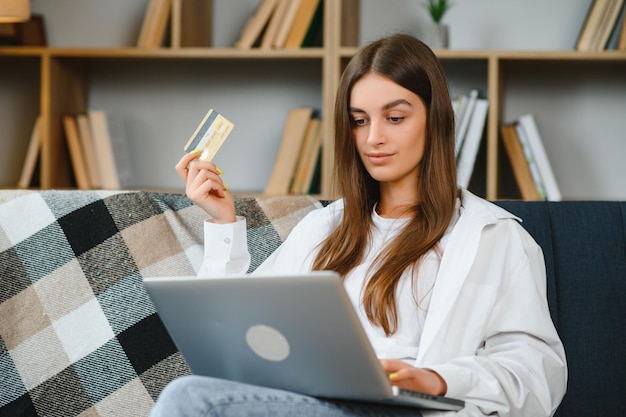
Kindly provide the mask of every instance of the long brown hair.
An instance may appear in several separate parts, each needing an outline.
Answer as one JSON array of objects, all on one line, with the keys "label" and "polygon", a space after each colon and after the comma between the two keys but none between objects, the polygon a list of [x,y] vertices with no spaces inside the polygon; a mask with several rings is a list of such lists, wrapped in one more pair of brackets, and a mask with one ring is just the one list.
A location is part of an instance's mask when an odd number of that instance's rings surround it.
[{"label": "long brown hair", "polygon": [[427,111],[427,137],[424,155],[420,165],[418,184],[419,203],[410,208],[412,215],[408,224],[377,258],[363,294],[363,304],[370,323],[382,327],[388,336],[397,330],[396,289],[401,276],[406,269],[415,267],[422,256],[434,247],[444,234],[452,218],[457,197],[456,168],[454,153],[454,118],[447,81],[439,60],[425,44],[409,35],[397,34],[373,42],[363,48],[351,59],[342,75],[336,98],[334,113],[335,157],[335,185],[344,199],[344,213],[339,225],[321,245],[312,268],[338,271],[343,277],[362,262],[372,226],[372,212],[380,197],[379,184],[367,172],[358,155],[352,131],[353,125],[349,110],[351,91],[355,82],[368,73],[375,73],[386,77],[419,96],[425,103]]}]

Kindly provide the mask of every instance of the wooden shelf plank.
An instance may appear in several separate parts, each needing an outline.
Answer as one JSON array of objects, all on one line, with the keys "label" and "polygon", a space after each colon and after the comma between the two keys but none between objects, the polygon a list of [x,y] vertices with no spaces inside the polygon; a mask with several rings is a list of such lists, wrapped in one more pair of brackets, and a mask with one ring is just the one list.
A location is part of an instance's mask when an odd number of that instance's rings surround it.
[{"label": "wooden shelf plank", "polygon": [[93,58],[153,58],[176,59],[194,58],[217,59],[306,59],[316,58],[321,59],[324,55],[324,48],[309,48],[286,50],[263,50],[255,49],[245,50],[234,48],[212,48],[190,47],[181,47],[179,48],[153,48],[149,49],[131,48],[51,48],[47,51],[52,57]]}]

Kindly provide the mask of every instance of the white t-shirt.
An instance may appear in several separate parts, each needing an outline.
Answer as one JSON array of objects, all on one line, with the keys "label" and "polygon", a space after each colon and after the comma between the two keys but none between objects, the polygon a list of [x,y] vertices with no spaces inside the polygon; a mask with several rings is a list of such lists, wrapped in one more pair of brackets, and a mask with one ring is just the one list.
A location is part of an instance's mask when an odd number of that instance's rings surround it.
[{"label": "white t-shirt", "polygon": [[[377,214],[374,208],[372,237],[367,248],[364,262],[352,270],[346,277],[344,284],[360,319],[379,359],[396,358],[405,360],[412,365],[417,357],[419,346],[419,342],[428,311],[432,292],[439,269],[441,257],[450,232],[453,227],[449,227],[444,236],[437,246],[425,255],[418,266],[417,279],[412,279],[413,268],[406,269],[398,285],[397,291],[398,319],[398,326],[396,332],[388,337],[384,333],[383,328],[375,327],[369,322],[362,304],[362,291],[369,276],[368,269],[375,259],[383,250],[400,232],[404,226],[408,223],[408,219],[394,219],[384,218]],[[452,225],[457,221],[458,213],[454,218]]]}]

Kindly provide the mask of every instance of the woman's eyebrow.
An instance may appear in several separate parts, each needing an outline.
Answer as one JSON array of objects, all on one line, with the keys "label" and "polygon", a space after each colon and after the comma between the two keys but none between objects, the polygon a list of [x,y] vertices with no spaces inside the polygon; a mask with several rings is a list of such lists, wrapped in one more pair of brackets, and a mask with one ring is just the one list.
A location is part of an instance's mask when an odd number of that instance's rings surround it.
[{"label": "woman's eyebrow", "polygon": [[[408,100],[404,99],[400,99],[394,100],[384,105],[383,104],[382,110],[388,110],[397,106],[402,105],[407,105],[411,107],[412,107],[412,105]],[[365,111],[359,108],[355,107],[351,107],[350,106],[349,111],[353,113],[366,113]]]},{"label": "woman's eyebrow", "polygon": [[404,104],[409,106],[412,107],[412,105],[408,100],[404,99],[398,99],[384,105],[383,108],[383,110],[388,110],[399,105],[400,105]]}]

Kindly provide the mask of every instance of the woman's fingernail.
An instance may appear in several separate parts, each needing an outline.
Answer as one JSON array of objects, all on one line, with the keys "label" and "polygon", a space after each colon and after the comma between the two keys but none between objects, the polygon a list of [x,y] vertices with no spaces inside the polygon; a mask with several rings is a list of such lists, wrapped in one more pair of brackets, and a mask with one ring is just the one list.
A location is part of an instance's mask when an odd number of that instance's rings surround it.
[{"label": "woman's fingernail", "polygon": [[223,182],[223,186],[224,190],[229,190],[228,186],[224,183]]},{"label": "woman's fingernail", "polygon": [[195,149],[190,152],[192,154],[197,154],[201,152],[201,149]]},{"label": "woman's fingernail", "polygon": [[216,170],[219,175],[225,174],[224,173],[220,168],[216,166]]},{"label": "woman's fingernail", "polygon": [[396,373],[392,373],[390,374],[389,375],[389,379],[393,380],[398,378],[398,374]]}]

